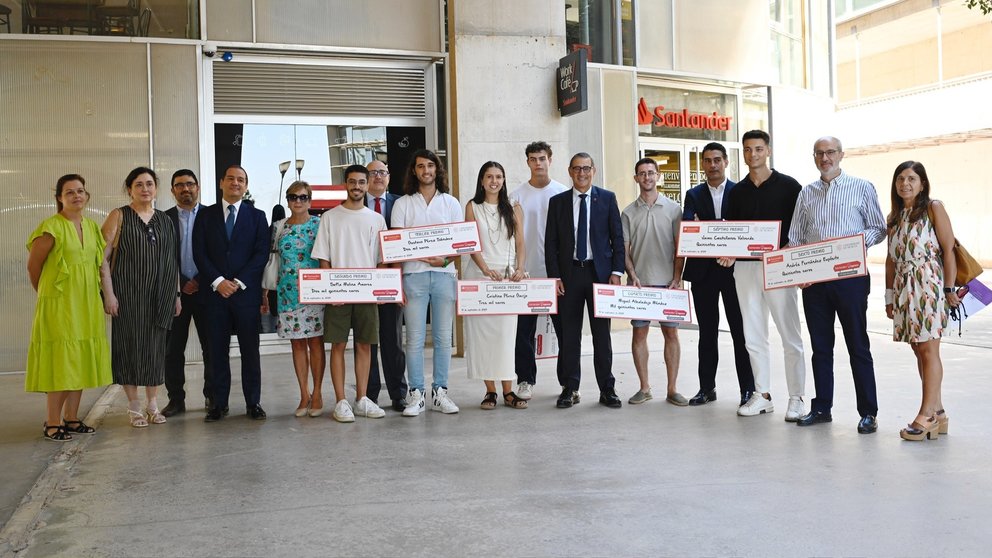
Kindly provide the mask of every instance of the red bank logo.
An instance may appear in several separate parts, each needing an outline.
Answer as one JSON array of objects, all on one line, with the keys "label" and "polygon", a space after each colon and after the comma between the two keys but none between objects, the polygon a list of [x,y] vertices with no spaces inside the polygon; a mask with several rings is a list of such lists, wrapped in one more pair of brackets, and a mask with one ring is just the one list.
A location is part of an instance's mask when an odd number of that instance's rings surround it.
[{"label": "red bank logo", "polygon": [[697,226],[684,226],[683,228],[683,232],[690,233],[699,233],[701,229],[701,227]]},{"label": "red bank logo", "polygon": [[721,115],[715,111],[710,114],[696,113],[691,113],[684,109],[679,112],[665,112],[663,104],[655,107],[653,111],[648,107],[645,100],[641,98],[638,104],[637,110],[638,126],[644,126],[651,125],[665,127],[688,128],[729,131],[732,117]]},{"label": "red bank logo", "polygon": [[464,242],[453,243],[452,246],[453,249],[458,250],[464,248],[473,248],[477,245],[475,241],[466,241]]},{"label": "red bank logo", "polygon": [[834,265],[834,271],[836,272],[857,269],[860,267],[860,262],[855,261],[853,262],[848,262]]},{"label": "red bank logo", "polygon": [[552,302],[550,301],[531,301],[527,304],[529,308],[537,308],[552,307]]},{"label": "red bank logo", "polygon": [[320,280],[321,278],[321,274],[319,273],[303,273],[302,276],[303,280]]},{"label": "red bank logo", "polygon": [[378,290],[373,290],[373,296],[379,297],[382,296],[395,296],[399,294],[398,290],[394,289],[380,289]]},{"label": "red bank logo", "polygon": [[383,236],[383,241],[393,241],[398,240],[402,237],[401,236],[400,234],[389,234]]},{"label": "red bank logo", "polygon": [[480,290],[479,289],[478,285],[461,285],[460,287],[460,291],[463,292],[477,292]]},{"label": "red bank logo", "polygon": [[668,316],[674,316],[683,317],[687,315],[687,313],[685,310],[671,309],[666,309],[663,311],[663,315]]},{"label": "red bank logo", "polygon": [[774,249],[773,245],[767,244],[749,244],[746,249],[750,252],[761,252],[770,251]]},{"label": "red bank logo", "polygon": [[611,289],[598,289],[598,294],[606,296],[615,296],[615,290]]},{"label": "red bank logo", "polygon": [[772,256],[768,257],[767,262],[769,264],[781,263],[785,260],[783,255],[775,255],[777,256]]}]

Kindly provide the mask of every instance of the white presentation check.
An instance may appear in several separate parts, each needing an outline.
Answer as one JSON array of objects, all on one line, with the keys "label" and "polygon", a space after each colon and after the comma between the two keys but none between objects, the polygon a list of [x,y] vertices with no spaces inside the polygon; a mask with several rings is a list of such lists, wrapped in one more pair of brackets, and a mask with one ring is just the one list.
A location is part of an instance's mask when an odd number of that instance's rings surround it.
[{"label": "white presentation check", "polygon": [[781,221],[683,221],[680,227],[677,252],[678,257],[705,257],[710,258],[727,257],[745,259],[759,259],[762,253],[776,249],[779,245]]},{"label": "white presentation check", "polygon": [[423,258],[469,254],[481,251],[478,222],[470,221],[403,229],[384,230],[379,233],[382,261],[388,263],[407,261]]},{"label": "white presentation check", "polygon": [[764,284],[765,290],[794,286],[805,283],[816,283],[866,275],[866,251],[863,234],[859,234],[770,252],[763,254]]},{"label": "white presentation check", "polygon": [[558,310],[557,303],[556,279],[534,279],[516,282],[504,281],[499,282],[478,280],[458,281],[457,296],[457,314],[462,316],[487,315],[556,314]]},{"label": "white presentation check", "polygon": [[605,284],[593,284],[594,315],[598,318],[683,322],[687,323],[692,321],[688,290],[624,286]]},{"label": "white presentation check", "polygon": [[403,296],[401,269],[394,268],[351,269],[300,269],[298,273],[300,303],[307,304],[355,303],[383,303],[402,302]]}]

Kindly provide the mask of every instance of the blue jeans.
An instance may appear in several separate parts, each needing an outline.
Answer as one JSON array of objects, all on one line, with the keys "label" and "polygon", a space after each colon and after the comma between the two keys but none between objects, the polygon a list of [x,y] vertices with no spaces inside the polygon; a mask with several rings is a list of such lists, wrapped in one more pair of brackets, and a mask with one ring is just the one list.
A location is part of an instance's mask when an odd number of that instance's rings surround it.
[{"label": "blue jeans", "polygon": [[424,347],[426,336],[427,313],[430,306],[431,315],[433,350],[433,367],[432,388],[447,387],[451,355],[453,328],[456,298],[456,274],[442,272],[429,271],[403,275],[403,286],[406,302],[404,309],[404,316],[406,323],[406,341],[407,371],[409,388],[424,391]]}]

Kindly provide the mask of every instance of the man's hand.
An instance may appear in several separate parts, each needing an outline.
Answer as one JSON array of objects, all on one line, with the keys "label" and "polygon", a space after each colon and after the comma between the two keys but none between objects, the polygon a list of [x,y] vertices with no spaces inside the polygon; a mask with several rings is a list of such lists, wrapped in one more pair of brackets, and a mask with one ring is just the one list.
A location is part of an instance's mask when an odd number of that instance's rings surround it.
[{"label": "man's hand", "polygon": [[721,257],[716,260],[719,265],[725,267],[729,267],[735,264],[736,258],[726,257]]},{"label": "man's hand", "polygon": [[240,289],[236,282],[226,279],[219,283],[216,290],[223,298],[228,298]]},{"label": "man's hand", "polygon": [[180,315],[182,310],[181,299],[180,297],[176,297],[174,318]]},{"label": "man's hand", "polygon": [[621,284],[621,280],[620,276],[613,274],[611,274],[609,278],[609,284],[618,286]]},{"label": "man's hand", "polygon": [[668,288],[673,289],[683,289],[683,281],[680,279],[673,279],[673,280],[668,286]]},{"label": "man's hand", "polygon": [[565,292],[565,288],[563,282],[560,278],[558,278],[556,284],[557,295],[559,296],[563,296]]},{"label": "man's hand", "polygon": [[805,282],[807,283],[801,283],[797,286],[801,289],[804,289],[813,284],[809,282]]},{"label": "man's hand", "polygon": [[629,273],[628,272],[628,277],[631,281],[630,285],[636,288],[641,289],[642,285],[638,277]]},{"label": "man's hand", "polygon": [[198,281],[195,279],[191,279],[182,286],[181,290],[183,294],[190,295],[195,294],[198,290]]},{"label": "man's hand", "polygon": [[421,258],[419,261],[423,262],[433,267],[444,267],[445,263],[445,258],[439,257],[431,257],[429,258]]}]

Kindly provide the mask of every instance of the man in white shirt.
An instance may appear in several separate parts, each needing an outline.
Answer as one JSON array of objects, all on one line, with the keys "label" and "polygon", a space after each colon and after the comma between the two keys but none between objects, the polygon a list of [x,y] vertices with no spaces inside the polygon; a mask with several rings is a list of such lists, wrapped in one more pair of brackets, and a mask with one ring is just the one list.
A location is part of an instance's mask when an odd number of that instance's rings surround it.
[{"label": "man in white shirt", "polygon": [[[330,360],[331,378],[337,401],[332,416],[339,422],[354,422],[355,414],[371,418],[381,418],[386,414],[378,405],[366,396],[370,363],[371,345],[378,343],[378,311],[376,303],[357,304],[330,304],[325,306],[324,321],[324,341],[332,344]],[[340,205],[322,215],[311,256],[318,260],[321,268],[367,269],[376,267],[381,262],[378,245],[379,232],[387,229],[383,216],[365,207],[369,172],[364,166],[355,164],[346,168],[347,199]],[[345,397],[344,381],[345,375],[345,349],[349,334],[353,329],[354,333],[356,392],[356,403],[354,410]]]},{"label": "man in white shirt", "polygon": [[[432,409],[447,414],[457,413],[459,409],[447,394],[456,299],[457,263],[453,258],[432,257],[402,262],[403,286],[406,303],[404,307],[408,383],[410,390],[403,416],[415,417],[421,414],[425,407],[424,352],[428,308],[430,308],[433,349]],[[459,201],[449,194],[444,167],[435,153],[422,148],[413,154],[405,179],[404,189],[405,195],[394,203],[391,219],[393,228],[409,228],[465,221]]]},{"label": "man in white shirt", "polygon": [[[552,159],[551,145],[543,141],[536,141],[526,145],[525,152],[527,164],[531,172],[530,179],[519,186],[510,194],[511,201],[519,204],[523,212],[523,237],[526,243],[526,270],[531,278],[547,278],[547,273],[544,257],[544,244],[548,204],[551,197],[567,190],[566,186],[552,179],[548,174]],[[531,400],[537,372],[534,342],[538,315],[519,315],[517,323],[515,350],[515,369],[518,381],[517,394],[522,399]],[[560,335],[560,317],[556,314],[550,316],[557,335]]]}]

